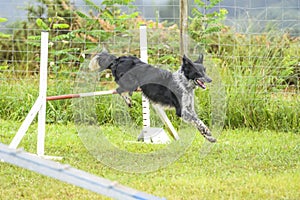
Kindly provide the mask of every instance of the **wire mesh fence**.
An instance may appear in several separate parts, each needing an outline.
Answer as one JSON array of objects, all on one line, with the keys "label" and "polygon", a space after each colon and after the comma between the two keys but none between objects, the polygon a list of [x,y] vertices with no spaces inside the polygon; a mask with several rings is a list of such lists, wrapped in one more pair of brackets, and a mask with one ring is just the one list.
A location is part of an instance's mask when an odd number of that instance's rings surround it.
[{"label": "wire mesh fence", "polygon": [[[146,24],[148,29],[149,63],[159,67],[173,71],[177,70],[181,64],[180,47],[180,0],[151,1],[139,0],[134,1],[130,0],[97,1],[87,0],[43,0],[29,1],[14,0],[0,2],[1,15],[0,20],[0,115],[3,120],[22,120],[31,107],[38,94],[39,55],[40,49],[40,31],[45,30],[50,32],[49,45],[49,65],[48,96],[71,93],[73,89],[76,76],[80,69],[87,67],[85,62],[93,54],[100,51],[104,47],[116,55],[139,55],[139,28],[140,24]],[[300,124],[299,118],[300,45],[300,0],[258,0],[240,1],[220,0],[204,1],[188,1],[188,56],[195,59],[200,52],[205,53],[205,63],[208,71],[213,68],[217,70],[221,77],[221,81],[226,91],[226,101],[221,103],[226,105],[226,113],[225,126],[230,127],[247,127],[257,129],[269,128],[274,130],[297,131]],[[49,103],[47,110],[47,122],[64,122],[72,120],[71,101]],[[99,75],[99,80],[110,88],[116,86],[110,83],[114,78],[108,73]],[[209,120],[210,116],[207,103],[202,103],[200,114],[202,118]],[[196,93],[202,98],[201,94]]]}]

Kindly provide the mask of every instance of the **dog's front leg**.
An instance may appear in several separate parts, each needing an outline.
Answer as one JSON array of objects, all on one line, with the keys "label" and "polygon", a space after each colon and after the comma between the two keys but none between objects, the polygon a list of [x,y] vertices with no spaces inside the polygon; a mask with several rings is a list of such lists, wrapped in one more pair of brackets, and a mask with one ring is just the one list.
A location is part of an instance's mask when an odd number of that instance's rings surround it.
[{"label": "dog's front leg", "polygon": [[183,110],[182,115],[183,120],[189,123],[193,123],[204,137],[210,142],[216,142],[216,139],[213,137],[212,136],[210,131],[206,125],[197,117],[197,115],[187,111],[188,110]]}]

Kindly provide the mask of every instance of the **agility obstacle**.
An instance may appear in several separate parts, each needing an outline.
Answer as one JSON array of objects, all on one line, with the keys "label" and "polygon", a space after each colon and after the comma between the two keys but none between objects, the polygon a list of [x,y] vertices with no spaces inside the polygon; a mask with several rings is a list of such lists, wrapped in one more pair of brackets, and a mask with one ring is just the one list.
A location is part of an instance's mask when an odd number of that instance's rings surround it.
[{"label": "agility obstacle", "polygon": [[45,129],[46,119],[46,104],[47,82],[47,76],[48,54],[48,37],[49,33],[45,31],[44,30],[41,34],[41,40],[40,63],[40,78],[39,91],[39,95],[33,106],[29,112],[21,126],[9,146],[9,148],[11,148],[16,149],[21,141],[22,139],[25,135],[30,125],[37,114],[38,114],[38,126],[37,149],[37,155],[40,156],[44,156]]},{"label": "agility obstacle", "polygon": [[[44,156],[45,136],[46,112],[46,102],[53,100],[58,100],[87,97],[116,94],[114,90],[94,92],[75,94],[70,94],[57,96],[53,96],[47,97],[47,81],[48,49],[48,35],[49,33],[45,31],[41,33],[40,72],[40,76],[39,95],[37,99],[9,146],[11,148],[16,149],[25,135],[30,125],[38,113],[38,126],[37,149],[37,155],[49,158],[56,158],[58,157]],[[162,128],[154,128],[150,127],[150,107],[149,100],[142,95],[143,121],[143,129],[138,139],[145,139],[145,142],[153,142],[152,136],[161,134],[162,135],[166,135]],[[175,129],[165,113],[162,108],[157,105],[152,105],[162,121],[164,122],[168,130],[174,139],[178,141],[179,137]],[[147,33],[146,26],[142,25],[140,28],[140,42],[141,60],[146,63],[148,59],[147,48]],[[165,141],[169,140],[165,137],[159,138],[160,141],[165,140]]]},{"label": "agility obstacle", "polygon": [[60,95],[56,96],[52,96],[46,97],[46,101],[62,100],[69,99],[77,98],[88,97],[98,96],[105,95],[116,94],[118,93],[114,90],[111,90],[107,91],[92,92],[86,93],[72,94]]}]

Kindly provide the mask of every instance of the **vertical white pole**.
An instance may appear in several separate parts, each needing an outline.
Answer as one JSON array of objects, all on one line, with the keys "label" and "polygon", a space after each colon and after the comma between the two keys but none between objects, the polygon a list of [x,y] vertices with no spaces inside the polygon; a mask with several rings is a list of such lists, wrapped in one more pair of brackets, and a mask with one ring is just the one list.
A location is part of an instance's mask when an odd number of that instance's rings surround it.
[{"label": "vertical white pole", "polygon": [[140,52],[141,60],[146,63],[148,63],[148,59],[147,46],[147,29],[146,25],[141,25],[140,28]]},{"label": "vertical white pole", "polygon": [[41,34],[41,49],[40,54],[41,52],[40,59],[40,75],[39,96],[40,100],[42,103],[42,105],[39,111],[38,118],[38,128],[37,147],[37,155],[40,156],[44,156],[44,152],[45,134],[46,113],[46,103],[47,83],[47,76],[48,56],[48,37],[49,33],[45,31],[44,30]]},{"label": "vertical white pole", "polygon": [[[147,43],[147,29],[146,25],[141,25],[140,28],[140,56],[142,61],[146,63],[148,63]],[[150,127],[150,104],[148,99],[143,95],[142,96],[142,103],[143,121],[143,126],[146,127]]]}]

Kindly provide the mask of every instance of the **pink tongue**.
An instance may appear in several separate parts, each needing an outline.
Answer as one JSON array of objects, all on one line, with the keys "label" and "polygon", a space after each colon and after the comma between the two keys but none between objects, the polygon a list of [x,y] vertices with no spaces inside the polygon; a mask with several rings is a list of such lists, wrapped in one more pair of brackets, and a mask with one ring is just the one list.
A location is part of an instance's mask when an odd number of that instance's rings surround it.
[{"label": "pink tongue", "polygon": [[204,89],[206,88],[205,84],[201,81],[200,80],[196,80],[199,85]]}]

